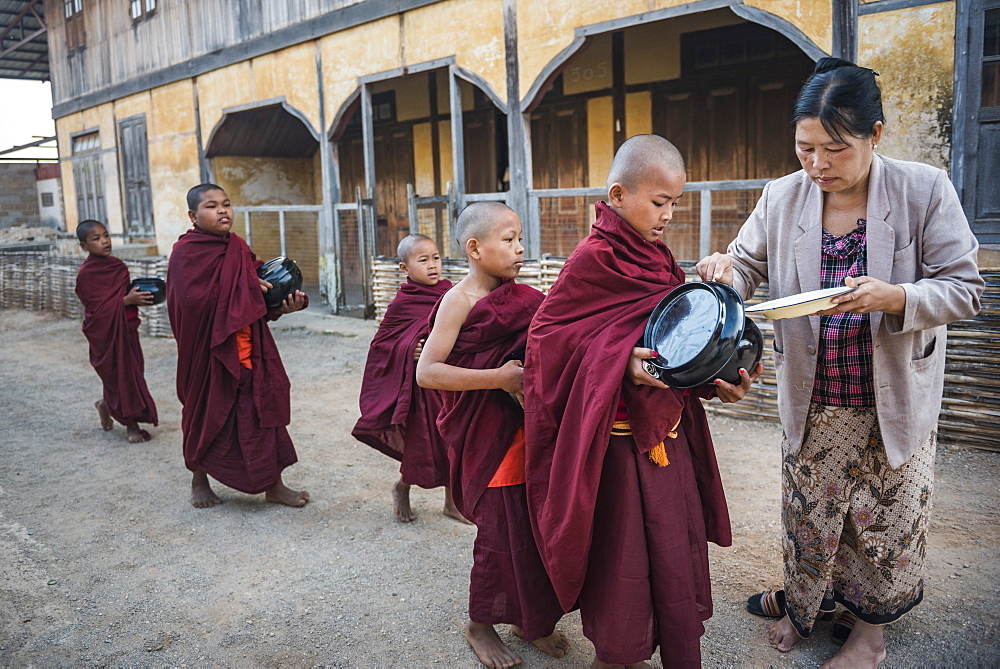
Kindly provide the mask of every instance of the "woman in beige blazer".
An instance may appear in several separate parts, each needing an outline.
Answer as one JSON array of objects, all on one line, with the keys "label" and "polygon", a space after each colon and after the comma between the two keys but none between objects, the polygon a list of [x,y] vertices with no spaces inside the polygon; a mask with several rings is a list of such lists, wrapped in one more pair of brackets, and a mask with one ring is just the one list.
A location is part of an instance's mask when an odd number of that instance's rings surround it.
[{"label": "woman in beige blazer", "polygon": [[875,153],[884,122],[876,72],[838,59],[822,58],[799,95],[793,116],[796,150],[803,170],[768,183],[756,208],[726,252],[703,259],[697,266],[702,279],[729,282],[748,300],[760,283],[768,282],[771,299],[844,284],[854,289],[835,299],[836,307],[820,314],[774,321],[774,355],[783,435],[782,470],[784,589],[753,595],[747,609],[758,614],[782,618],[769,629],[770,644],[782,652],[809,635],[816,619],[842,605],[840,631],[851,630],[841,651],[824,666],[876,667],[886,656],[881,628],[915,607],[923,597],[923,567],[945,359],[946,324],[977,314],[984,284],[977,270],[977,244],[946,172],[928,165],[889,159]]}]

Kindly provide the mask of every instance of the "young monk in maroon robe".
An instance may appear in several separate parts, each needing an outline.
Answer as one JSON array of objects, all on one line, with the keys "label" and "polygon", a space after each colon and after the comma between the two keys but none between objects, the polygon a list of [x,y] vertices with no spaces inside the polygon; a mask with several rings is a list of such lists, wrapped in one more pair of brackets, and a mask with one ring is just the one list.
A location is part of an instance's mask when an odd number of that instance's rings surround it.
[{"label": "young monk in maroon robe", "polygon": [[478,527],[470,579],[469,622],[465,625],[464,635],[483,664],[490,667],[508,667],[521,662],[501,640],[492,625],[510,623],[514,633],[553,657],[562,657],[568,650],[568,641],[554,628],[562,614],[534,542],[527,513],[524,480],[522,359],[528,325],[543,297],[539,291],[512,280],[519,274],[523,256],[520,219],[506,204],[483,202],[470,204],[458,218],[456,236],[469,262],[470,273],[442,298],[431,317],[432,327],[417,365],[417,381],[422,387],[442,390],[443,408],[437,424],[449,448],[452,492],[458,509]]},{"label": "young monk in maroon robe", "polygon": [[287,298],[278,309],[268,313],[262,294],[272,287],[257,277],[256,270],[261,264],[240,237],[231,233],[232,209],[228,196],[219,186],[204,184],[191,188],[186,199],[193,228],[180,237],[173,247],[167,271],[167,302],[171,325],[178,346],[177,395],[183,406],[181,423],[185,464],[193,473],[191,504],[200,509],[223,503],[210,487],[208,474],[225,485],[249,494],[265,493],[265,500],[301,508],[309,499],[308,493],[285,487],[280,472],[298,460],[286,427],[290,420],[290,384],[266,321],[307,307],[307,297],[298,290]]},{"label": "young monk in maroon robe", "polygon": [[130,288],[130,276],[125,263],[111,255],[112,243],[106,227],[96,220],[85,220],[78,225],[76,233],[82,247],[90,254],[80,267],[75,291],[84,306],[83,332],[89,343],[90,361],[103,383],[103,398],[95,402],[102,428],[106,431],[112,430],[114,420],[126,426],[128,442],[135,443],[148,441],[152,436],[137,423],[158,424],[157,411],[144,379],[144,361],[138,334],[140,322],[137,306],[152,303],[152,293]]},{"label": "young monk in maroon robe", "polygon": [[369,349],[359,401],[362,415],[351,433],[356,439],[401,462],[399,481],[394,485],[392,493],[394,513],[401,522],[409,522],[417,518],[411,509],[409,493],[412,484],[428,489],[445,485],[446,493],[443,514],[468,523],[458,511],[447,487],[449,474],[447,448],[437,429],[436,418],[441,408],[441,399],[435,391],[420,388],[415,381],[415,365],[429,330],[428,315],[440,298],[453,284],[440,276],[441,261],[437,246],[430,237],[412,233],[400,241],[397,248],[399,263],[407,278],[388,307]]},{"label": "young monk in maroon robe", "polygon": [[700,667],[700,637],[712,610],[706,539],[723,546],[732,544],[729,517],[706,418],[699,399],[716,395],[725,402],[741,399],[762,369],[740,371],[741,386],[715,379],[715,384],[692,390],[673,390],[642,370],[642,360],[656,356],[653,350],[639,347],[645,324],[657,303],[686,278],[662,238],[685,184],[684,162],[674,146],[661,137],[644,135],[628,139],[616,154],[608,180],[608,204],[599,201],[592,233],[575,249],[531,325],[525,363],[526,466],[529,508],[542,557],[564,610],[578,602],[585,634],[595,645],[595,665],[628,665],[647,661],[659,645],[664,667]]}]

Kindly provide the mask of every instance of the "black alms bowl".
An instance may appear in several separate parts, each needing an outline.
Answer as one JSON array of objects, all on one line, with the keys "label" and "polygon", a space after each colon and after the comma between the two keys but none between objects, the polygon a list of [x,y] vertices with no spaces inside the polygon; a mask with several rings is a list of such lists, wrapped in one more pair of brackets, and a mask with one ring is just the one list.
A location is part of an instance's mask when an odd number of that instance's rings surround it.
[{"label": "black alms bowl", "polygon": [[163,303],[166,299],[166,286],[164,280],[154,277],[147,277],[143,278],[137,278],[132,281],[129,287],[129,291],[136,287],[141,291],[150,292],[152,295],[152,305],[157,305]]},{"label": "black alms bowl", "polygon": [[257,271],[259,278],[273,285],[264,295],[265,304],[269,310],[277,309],[288,296],[301,289],[303,282],[303,276],[296,263],[288,257],[279,256],[263,264]]},{"label": "black alms bowl", "polygon": [[742,299],[730,286],[716,282],[691,282],[677,288],[664,297],[648,319],[643,338],[643,346],[655,350],[659,356],[645,361],[644,367],[648,373],[674,388],[689,388],[699,386],[718,378],[734,384],[740,384],[739,368],[753,370],[762,355],[763,341],[757,326],[745,316]]}]

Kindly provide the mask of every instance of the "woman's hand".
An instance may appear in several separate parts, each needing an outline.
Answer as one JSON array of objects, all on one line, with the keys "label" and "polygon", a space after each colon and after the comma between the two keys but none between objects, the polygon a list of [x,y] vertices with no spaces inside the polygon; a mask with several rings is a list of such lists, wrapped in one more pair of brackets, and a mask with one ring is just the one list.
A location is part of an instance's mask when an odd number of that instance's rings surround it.
[{"label": "woman's hand", "polygon": [[696,270],[703,281],[716,281],[731,285],[733,281],[732,258],[727,254],[719,253],[715,253],[710,256],[704,258],[696,264]]},{"label": "woman's hand", "polygon": [[138,287],[134,287],[123,297],[123,303],[125,306],[140,305],[151,305],[153,300],[151,292],[145,291],[141,291]]},{"label": "woman's hand", "polygon": [[306,304],[306,295],[301,291],[297,290],[285,299],[277,311],[281,314],[287,314],[304,309]]},{"label": "woman's hand", "polygon": [[523,366],[523,362],[519,360],[510,360],[499,368],[500,378],[500,388],[515,397],[522,407],[524,403]]},{"label": "woman's hand", "polygon": [[643,365],[644,360],[657,357],[657,353],[651,349],[639,347],[634,347],[627,366],[625,376],[635,385],[644,385],[663,389],[670,388],[666,384],[650,375],[645,369]]},{"label": "woman's hand", "polygon": [[844,313],[865,314],[863,313],[882,312],[902,316],[905,310],[906,302],[905,290],[901,286],[889,283],[867,276],[845,278],[845,284],[855,290],[832,299],[836,306],[830,309],[818,312],[819,315],[830,315]]},{"label": "woman's hand", "polygon": [[747,370],[743,369],[739,370],[741,381],[740,385],[733,385],[721,379],[716,379],[715,382],[717,395],[722,402],[727,403],[733,403],[739,401],[749,393],[751,389],[751,384],[758,379],[764,370],[763,364],[758,362],[752,374],[748,374]]}]

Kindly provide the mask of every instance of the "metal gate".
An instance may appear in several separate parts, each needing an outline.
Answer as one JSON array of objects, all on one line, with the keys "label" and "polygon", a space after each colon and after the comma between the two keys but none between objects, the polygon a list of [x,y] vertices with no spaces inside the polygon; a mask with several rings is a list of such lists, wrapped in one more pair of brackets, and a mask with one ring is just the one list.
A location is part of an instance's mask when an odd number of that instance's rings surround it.
[{"label": "metal gate", "polygon": [[334,231],[338,265],[337,270],[338,292],[334,306],[335,313],[373,318],[375,313],[375,305],[372,281],[372,259],[376,253],[375,216],[372,199],[362,199],[360,189],[356,189],[354,203],[339,203],[334,205]]}]

